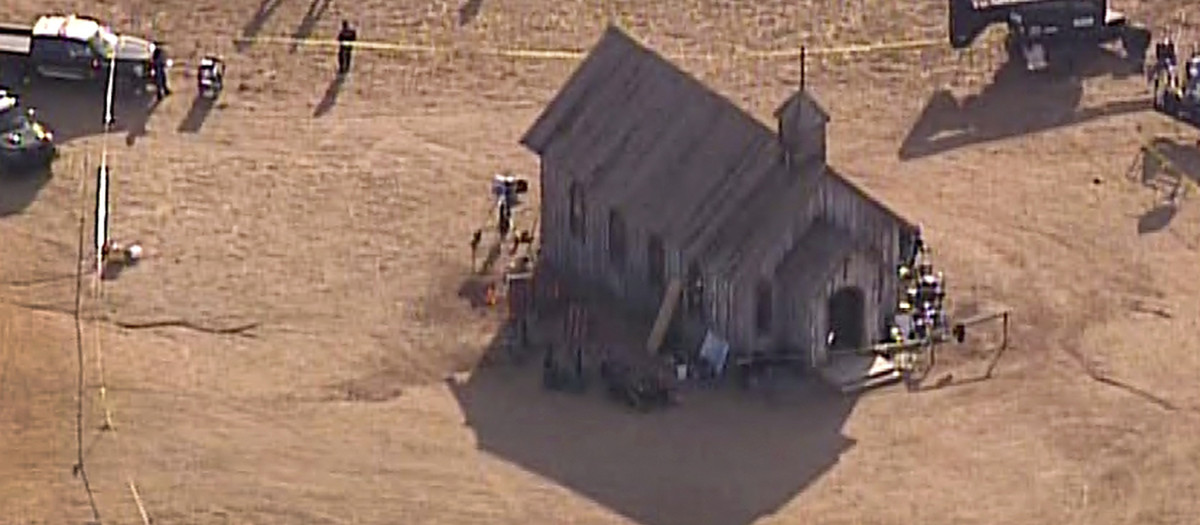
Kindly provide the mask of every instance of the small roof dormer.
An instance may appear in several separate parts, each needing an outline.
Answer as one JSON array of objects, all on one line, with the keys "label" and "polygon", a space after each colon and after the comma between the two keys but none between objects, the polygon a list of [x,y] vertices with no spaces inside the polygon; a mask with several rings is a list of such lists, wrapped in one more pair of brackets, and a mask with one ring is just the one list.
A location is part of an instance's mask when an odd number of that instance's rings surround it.
[{"label": "small roof dormer", "polygon": [[789,162],[802,163],[813,160],[825,163],[826,126],[830,119],[829,115],[809,93],[802,88],[786,100],[774,113],[778,125],[777,130],[780,146],[788,157]]}]

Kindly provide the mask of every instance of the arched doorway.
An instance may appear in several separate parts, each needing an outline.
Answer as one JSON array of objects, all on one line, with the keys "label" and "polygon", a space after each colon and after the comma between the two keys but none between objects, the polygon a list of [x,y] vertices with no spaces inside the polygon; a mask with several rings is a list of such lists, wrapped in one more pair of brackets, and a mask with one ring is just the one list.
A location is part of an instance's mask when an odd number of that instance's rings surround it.
[{"label": "arched doorway", "polygon": [[826,333],[831,336],[832,341],[828,349],[837,350],[860,348],[866,344],[865,315],[865,302],[864,293],[860,287],[844,287],[837,290],[829,299],[828,303],[827,320],[828,328]]}]

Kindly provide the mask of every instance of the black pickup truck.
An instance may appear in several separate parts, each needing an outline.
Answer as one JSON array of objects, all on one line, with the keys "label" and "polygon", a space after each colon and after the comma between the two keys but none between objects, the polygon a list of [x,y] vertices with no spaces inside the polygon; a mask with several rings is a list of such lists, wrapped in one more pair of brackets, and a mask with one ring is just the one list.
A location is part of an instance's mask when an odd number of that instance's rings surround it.
[{"label": "black pickup truck", "polygon": [[115,76],[118,86],[140,90],[153,82],[152,58],[157,44],[140,38],[117,34],[96,19],[72,15],[51,15],[41,17],[31,26],[0,25],[0,60],[6,72],[14,72],[26,82],[36,76],[77,81],[107,82],[110,64],[116,63]]},{"label": "black pickup truck", "polygon": [[961,49],[971,46],[990,25],[1005,23],[1009,30],[1005,43],[1010,54],[1024,61],[1027,68],[1032,71],[1048,69],[1051,62],[1065,61],[1069,65],[1077,51],[1113,42],[1120,42],[1128,59],[1140,67],[1152,37],[1149,30],[1130,22],[1124,14],[1109,7],[1108,0],[949,0],[949,35],[952,48]]}]

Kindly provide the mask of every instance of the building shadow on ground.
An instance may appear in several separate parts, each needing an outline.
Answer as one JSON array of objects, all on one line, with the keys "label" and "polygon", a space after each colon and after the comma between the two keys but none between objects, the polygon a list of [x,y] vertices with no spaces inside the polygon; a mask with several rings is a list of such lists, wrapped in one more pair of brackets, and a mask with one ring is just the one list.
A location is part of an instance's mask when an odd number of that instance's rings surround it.
[{"label": "building shadow on ground", "polygon": [[1124,100],[1093,107],[1080,108],[1083,92],[1083,79],[1105,75],[1124,76],[1134,73],[1128,62],[1105,48],[1078,64],[1072,75],[1028,73],[1014,60],[1001,65],[990,84],[976,94],[957,99],[949,90],[939,90],[932,95],[901,144],[898,155],[901,160],[909,160],[935,155],[971,145],[1021,136],[1117,115],[1150,110],[1149,99]]},{"label": "building shadow on ground", "polygon": [[[450,386],[482,450],[560,484],[636,522],[651,525],[745,525],[778,511],[829,469],[854,443],[841,430],[856,401],[810,379],[789,375],[777,378],[767,396],[721,384],[705,386],[687,384],[680,388],[681,404],[646,414],[616,403],[603,394],[594,357],[585,358],[584,371],[588,389],[580,394],[543,389],[541,355],[560,321],[545,319],[535,325],[533,349],[526,349],[524,358],[516,358],[504,343],[509,339],[499,334],[486,355],[470,372],[449,380]],[[472,295],[464,290],[480,286],[473,283],[460,289],[460,296]],[[589,337],[587,353],[594,352],[593,338]],[[588,333],[600,332],[589,326]]]},{"label": "building shadow on ground", "polygon": [[41,168],[33,170],[0,171],[0,219],[21,213],[33,203],[39,193],[52,178],[52,168]]},{"label": "building shadow on ground", "polygon": [[[36,79],[28,85],[15,90],[20,97],[22,105],[35,109],[38,120],[44,122],[54,133],[56,142],[61,143],[104,133],[106,89],[101,85],[45,79]],[[146,123],[157,106],[153,93],[147,90],[140,93],[118,93],[114,98],[111,131],[128,132],[127,142],[132,142],[132,138],[144,133]]]}]

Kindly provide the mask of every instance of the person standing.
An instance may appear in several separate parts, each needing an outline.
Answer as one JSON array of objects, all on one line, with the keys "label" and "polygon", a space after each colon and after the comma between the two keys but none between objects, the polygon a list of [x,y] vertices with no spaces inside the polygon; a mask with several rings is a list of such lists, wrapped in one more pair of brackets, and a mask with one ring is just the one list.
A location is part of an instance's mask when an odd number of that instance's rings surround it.
[{"label": "person standing", "polygon": [[167,76],[167,59],[161,45],[155,42],[151,59],[153,72],[152,72],[156,90],[156,96],[158,100],[162,100],[166,96],[170,95]]},{"label": "person standing", "polygon": [[339,44],[338,57],[338,71],[339,75],[344,75],[350,72],[353,44],[357,39],[357,32],[350,24],[348,20],[343,20],[340,33],[339,31],[337,38]]}]

